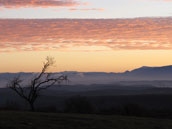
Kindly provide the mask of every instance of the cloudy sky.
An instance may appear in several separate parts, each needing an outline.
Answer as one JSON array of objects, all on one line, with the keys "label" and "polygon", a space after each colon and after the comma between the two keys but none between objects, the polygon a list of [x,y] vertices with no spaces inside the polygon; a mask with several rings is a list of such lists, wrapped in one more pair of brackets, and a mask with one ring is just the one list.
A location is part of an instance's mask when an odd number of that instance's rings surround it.
[{"label": "cloudy sky", "polygon": [[166,16],[171,16],[172,14],[172,0],[100,0],[48,0],[0,0],[0,11],[1,9],[0,17],[3,18],[124,18],[137,17]]},{"label": "cloudy sky", "polygon": [[1,61],[0,68],[0,72],[36,72],[40,71],[42,63],[46,56],[53,56],[57,61],[56,66],[51,69],[53,71],[72,71],[121,72],[143,66],[153,66],[172,65],[172,60],[169,59],[172,57],[172,16],[172,0],[93,0],[0,0],[0,57]]}]

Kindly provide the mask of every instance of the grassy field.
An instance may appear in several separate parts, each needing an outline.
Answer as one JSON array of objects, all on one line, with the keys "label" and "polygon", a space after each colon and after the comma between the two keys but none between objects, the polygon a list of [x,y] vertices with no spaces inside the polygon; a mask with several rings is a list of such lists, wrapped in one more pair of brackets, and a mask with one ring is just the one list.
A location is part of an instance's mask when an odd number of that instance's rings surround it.
[{"label": "grassy field", "polygon": [[0,111],[0,129],[172,129],[172,120],[162,119],[142,118],[133,117],[115,116],[111,116],[93,115],[89,115],[69,114],[63,114],[43,113],[38,113],[22,112],[18,112]]}]

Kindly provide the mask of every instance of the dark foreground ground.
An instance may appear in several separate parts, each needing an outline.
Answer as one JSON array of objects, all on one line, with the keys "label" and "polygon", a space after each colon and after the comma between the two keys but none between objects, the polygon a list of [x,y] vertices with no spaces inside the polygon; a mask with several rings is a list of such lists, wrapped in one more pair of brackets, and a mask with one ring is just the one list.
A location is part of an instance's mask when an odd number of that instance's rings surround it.
[{"label": "dark foreground ground", "polygon": [[172,129],[172,120],[164,119],[141,118],[134,117],[114,116],[91,115],[86,115],[70,114],[40,113],[21,112],[1,111],[0,112],[0,129]]}]

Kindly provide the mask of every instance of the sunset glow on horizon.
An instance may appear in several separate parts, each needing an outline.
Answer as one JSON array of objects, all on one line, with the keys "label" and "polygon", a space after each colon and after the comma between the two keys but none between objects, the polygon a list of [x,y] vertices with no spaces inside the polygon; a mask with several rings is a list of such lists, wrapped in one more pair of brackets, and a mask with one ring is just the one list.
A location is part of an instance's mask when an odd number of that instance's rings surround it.
[{"label": "sunset glow on horizon", "polygon": [[42,64],[47,55],[55,58],[56,62],[56,66],[49,70],[53,72],[66,71],[97,72],[122,72],[143,66],[157,66],[172,65],[172,60],[170,60],[172,56],[172,19],[171,14],[172,0],[123,0],[119,1],[115,0],[102,0],[101,4],[98,0],[91,1],[87,0],[27,0],[22,1],[16,0],[7,0],[9,1],[0,0],[0,60],[1,58],[0,72],[40,72]]},{"label": "sunset glow on horizon", "polygon": [[134,50],[135,51],[127,50],[124,50],[120,51],[98,52],[59,52],[53,51],[31,52],[19,52],[1,53],[0,55],[1,63],[0,68],[0,72],[40,72],[41,69],[44,61],[45,61],[46,56],[50,56],[54,57],[56,61],[56,65],[50,69],[49,70],[49,71],[54,72],[71,71],[86,72],[124,72],[127,70],[132,70],[139,67],[146,66],[160,66],[171,65],[172,63],[170,59],[172,56],[171,50],[150,50],[146,51]]}]

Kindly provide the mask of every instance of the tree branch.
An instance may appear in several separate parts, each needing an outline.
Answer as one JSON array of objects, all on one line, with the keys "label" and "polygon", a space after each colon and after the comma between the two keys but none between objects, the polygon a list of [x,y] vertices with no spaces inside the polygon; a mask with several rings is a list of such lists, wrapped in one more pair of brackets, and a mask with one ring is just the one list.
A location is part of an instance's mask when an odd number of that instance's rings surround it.
[{"label": "tree branch", "polygon": [[49,69],[48,68],[54,64],[54,59],[50,57],[47,57],[45,63],[43,63],[43,67],[41,71],[38,76],[31,80],[31,82],[28,87],[23,87],[21,86],[23,81],[21,80],[19,76],[13,79],[8,85],[8,87],[15,91],[19,96],[23,98],[27,101],[28,101],[30,105],[32,110],[34,109],[34,103],[37,98],[38,97],[41,90],[44,90],[56,84],[57,83],[61,83],[62,81],[66,81],[68,80],[67,76],[62,75],[56,78],[50,76],[53,74],[45,72]]}]

